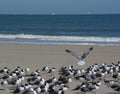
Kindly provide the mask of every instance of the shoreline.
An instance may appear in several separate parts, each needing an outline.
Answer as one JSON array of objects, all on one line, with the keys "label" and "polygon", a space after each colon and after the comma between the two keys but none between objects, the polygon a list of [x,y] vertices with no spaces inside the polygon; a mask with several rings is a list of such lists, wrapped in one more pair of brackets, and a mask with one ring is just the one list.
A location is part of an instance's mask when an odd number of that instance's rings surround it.
[{"label": "shoreline", "polygon": [[120,46],[120,44],[116,44],[112,43],[114,44],[108,43],[66,43],[58,42],[60,43],[55,42],[57,43],[51,42],[25,42],[11,41],[0,41],[0,43],[4,43],[8,44],[6,43],[11,44],[29,44],[33,45],[31,44],[35,45],[33,44],[44,45],[69,45],[82,46],[80,45],[87,46],[89,45],[94,46]]}]

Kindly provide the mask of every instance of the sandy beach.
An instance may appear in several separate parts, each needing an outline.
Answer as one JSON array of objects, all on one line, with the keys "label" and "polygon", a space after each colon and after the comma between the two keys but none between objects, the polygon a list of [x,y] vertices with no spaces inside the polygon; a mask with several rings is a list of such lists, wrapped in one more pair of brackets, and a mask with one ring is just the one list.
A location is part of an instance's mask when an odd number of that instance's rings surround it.
[{"label": "sandy beach", "polygon": [[[35,44],[31,44],[13,43],[0,43],[0,68],[7,67],[11,69],[15,69],[18,66],[20,66],[24,68],[28,67],[33,71],[36,69],[40,69],[44,66],[46,65],[50,67],[54,66],[57,69],[56,72],[57,75],[59,68],[63,65],[68,65],[66,66],[72,65],[76,68],[80,68],[77,64],[74,58],[70,55],[65,52],[65,49],[70,49],[74,51],[80,55],[81,55],[92,45],[61,45]],[[111,64],[112,62],[114,63],[118,63],[116,62],[120,61],[120,46],[99,46],[93,45],[94,49],[90,55],[86,60],[86,64],[87,63],[84,67],[81,68],[86,68],[91,65],[96,63],[99,64],[106,63]],[[113,94],[110,89],[109,89],[102,85],[96,94]],[[80,94],[78,93],[72,92],[71,89],[78,85],[78,82],[74,81],[69,85],[71,86],[68,92],[64,93],[67,94]],[[0,94],[12,94],[8,91],[10,90],[1,90],[0,92],[3,92]],[[3,87],[1,86],[0,86],[1,89]]]}]

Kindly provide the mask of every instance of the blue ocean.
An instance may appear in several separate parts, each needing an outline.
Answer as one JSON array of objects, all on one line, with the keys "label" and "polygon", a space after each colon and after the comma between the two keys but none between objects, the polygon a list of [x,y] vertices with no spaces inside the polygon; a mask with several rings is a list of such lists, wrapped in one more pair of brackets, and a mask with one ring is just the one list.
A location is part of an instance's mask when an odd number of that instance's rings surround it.
[{"label": "blue ocean", "polygon": [[0,42],[27,43],[47,44],[65,44],[84,45],[120,45],[120,14],[99,14],[93,15],[95,14],[88,15],[90,14],[84,15],[28,15],[24,14],[20,15],[15,15],[1,14],[0,17]]}]

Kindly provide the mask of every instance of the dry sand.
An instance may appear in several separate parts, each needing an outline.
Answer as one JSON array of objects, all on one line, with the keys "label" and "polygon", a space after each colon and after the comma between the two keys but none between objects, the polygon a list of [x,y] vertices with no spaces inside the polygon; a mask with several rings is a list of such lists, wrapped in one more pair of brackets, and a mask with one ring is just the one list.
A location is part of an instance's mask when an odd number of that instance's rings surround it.
[{"label": "dry sand", "polygon": [[[44,66],[47,65],[50,67],[54,66],[55,68],[56,66],[57,70],[63,65],[67,65],[68,66],[72,64],[75,68],[80,68],[77,64],[74,58],[70,55],[65,52],[65,48],[70,49],[74,51],[80,55],[82,55],[84,51],[85,51],[90,47],[92,46],[88,45],[57,45],[39,44],[29,44],[11,43],[0,43],[0,69],[6,66],[7,67],[11,69],[15,69],[18,66],[20,66],[24,68],[28,67],[33,71],[36,69],[40,69]],[[90,65],[97,63],[99,64],[106,63],[112,63],[110,62],[117,63],[119,60],[120,62],[120,46],[97,46],[93,45],[94,49],[93,51],[87,59],[86,62],[88,63],[83,67],[86,68]],[[97,94],[113,94],[113,93],[110,89],[106,88],[104,85],[98,90]],[[73,92],[70,90],[80,83],[80,82],[73,81],[70,86],[71,86],[68,92],[64,93],[67,94],[78,94],[80,93]],[[1,89],[0,94],[10,94],[9,90],[2,90]],[[2,88],[1,85],[0,88]],[[57,74],[57,72],[55,73]],[[90,92],[89,94],[91,94]]]}]

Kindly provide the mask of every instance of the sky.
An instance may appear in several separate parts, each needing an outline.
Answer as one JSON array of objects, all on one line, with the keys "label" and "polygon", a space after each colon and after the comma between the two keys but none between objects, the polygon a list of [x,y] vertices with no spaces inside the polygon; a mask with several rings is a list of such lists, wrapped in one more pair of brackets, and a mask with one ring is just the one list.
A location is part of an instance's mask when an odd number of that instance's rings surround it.
[{"label": "sky", "polygon": [[0,0],[0,14],[49,14],[53,13],[60,14],[120,14],[120,0]]}]

